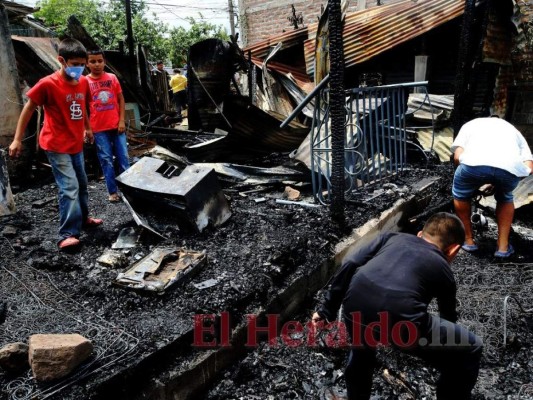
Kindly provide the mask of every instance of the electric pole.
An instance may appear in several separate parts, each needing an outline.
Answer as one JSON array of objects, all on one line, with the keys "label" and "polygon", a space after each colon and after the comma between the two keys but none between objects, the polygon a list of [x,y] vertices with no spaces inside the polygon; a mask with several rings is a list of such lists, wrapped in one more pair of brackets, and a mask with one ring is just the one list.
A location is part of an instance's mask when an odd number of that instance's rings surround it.
[{"label": "electric pole", "polygon": [[235,37],[235,32],[234,15],[233,0],[228,0],[229,14],[230,28],[230,32],[232,37]]},{"label": "electric pole", "polygon": [[133,60],[134,54],[133,32],[132,29],[132,18],[131,5],[130,0],[125,0],[126,15],[127,33],[127,45],[130,59]]}]

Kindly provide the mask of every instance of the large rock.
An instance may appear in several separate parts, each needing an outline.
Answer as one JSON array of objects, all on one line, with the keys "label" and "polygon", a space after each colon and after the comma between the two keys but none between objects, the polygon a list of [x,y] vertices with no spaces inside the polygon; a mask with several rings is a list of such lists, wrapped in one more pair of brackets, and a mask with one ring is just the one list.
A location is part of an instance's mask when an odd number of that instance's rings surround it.
[{"label": "large rock", "polygon": [[67,375],[90,356],[93,350],[93,345],[89,340],[78,334],[37,334],[31,336],[29,340],[29,362],[35,379],[39,381],[49,381],[58,379]]},{"label": "large rock", "polygon": [[29,367],[28,360],[28,345],[24,343],[17,342],[8,344],[0,349],[0,365],[4,370],[9,372],[16,373],[20,372]]}]

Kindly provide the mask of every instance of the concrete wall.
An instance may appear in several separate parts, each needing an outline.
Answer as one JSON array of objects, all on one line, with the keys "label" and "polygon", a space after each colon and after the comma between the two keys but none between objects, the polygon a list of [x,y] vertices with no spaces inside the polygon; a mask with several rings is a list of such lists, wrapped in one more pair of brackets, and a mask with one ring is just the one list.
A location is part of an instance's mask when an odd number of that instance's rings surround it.
[{"label": "concrete wall", "polygon": [[[292,9],[291,5],[294,5],[297,17],[301,12],[303,19],[303,25],[298,26],[305,26],[317,22],[321,14],[321,7],[325,8],[327,4],[327,0],[239,0],[239,18],[241,37],[244,46],[248,46],[266,39],[270,36],[279,34],[293,30],[295,28],[287,18],[292,16]],[[378,0],[348,0],[348,6],[347,11],[352,12],[357,10],[377,6]],[[401,0],[381,0],[380,4],[388,4],[396,2]]]}]

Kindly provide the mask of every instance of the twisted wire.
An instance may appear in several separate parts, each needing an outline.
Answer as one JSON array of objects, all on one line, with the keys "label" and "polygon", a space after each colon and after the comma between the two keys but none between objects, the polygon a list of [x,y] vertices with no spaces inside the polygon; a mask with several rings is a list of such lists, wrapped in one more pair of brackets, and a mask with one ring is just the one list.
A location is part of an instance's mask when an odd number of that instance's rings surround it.
[{"label": "twisted wire", "polygon": [[18,260],[7,252],[3,252],[0,265],[0,286],[4,301],[8,304],[8,318],[0,327],[0,347],[12,342],[27,342],[29,337],[34,334],[77,333],[90,340],[94,347],[93,355],[81,365],[69,376],[49,384],[37,383],[29,371],[23,376],[13,381],[0,371],[0,390],[10,400],[47,399],[73,384],[134,355],[139,342],[137,338],[110,323],[87,309],[61,291],[51,280],[49,275]]},{"label": "twisted wire", "polygon": [[[532,304],[533,294],[530,288],[533,281],[533,263],[508,263],[484,265],[473,263],[454,271],[457,287],[457,297],[459,317],[459,322],[468,328],[483,340],[484,346],[484,358],[488,363],[499,362],[505,347],[504,338],[504,323],[507,322],[507,329],[510,335],[523,331],[523,319],[525,315],[522,305],[526,306]],[[511,294],[517,302],[510,302],[505,313],[503,308],[505,298]],[[437,306],[432,303],[430,310],[437,312]]]}]

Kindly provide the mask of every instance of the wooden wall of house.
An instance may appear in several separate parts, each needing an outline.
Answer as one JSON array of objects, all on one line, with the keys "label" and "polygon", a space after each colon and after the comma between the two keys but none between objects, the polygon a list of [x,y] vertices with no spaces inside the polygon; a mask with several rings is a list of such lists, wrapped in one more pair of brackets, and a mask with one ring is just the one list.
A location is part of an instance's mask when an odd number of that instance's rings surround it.
[{"label": "wooden wall of house", "polygon": [[[23,106],[20,85],[17,70],[14,51],[12,45],[7,14],[4,7],[0,5],[0,52],[2,60],[0,64],[0,93],[3,93],[0,97],[0,148],[7,148],[12,142],[19,116]],[[29,146],[25,146],[25,150],[23,155],[16,163],[8,162],[8,167],[10,174],[15,174],[17,170],[24,171],[29,158],[29,152],[33,149]]]}]

